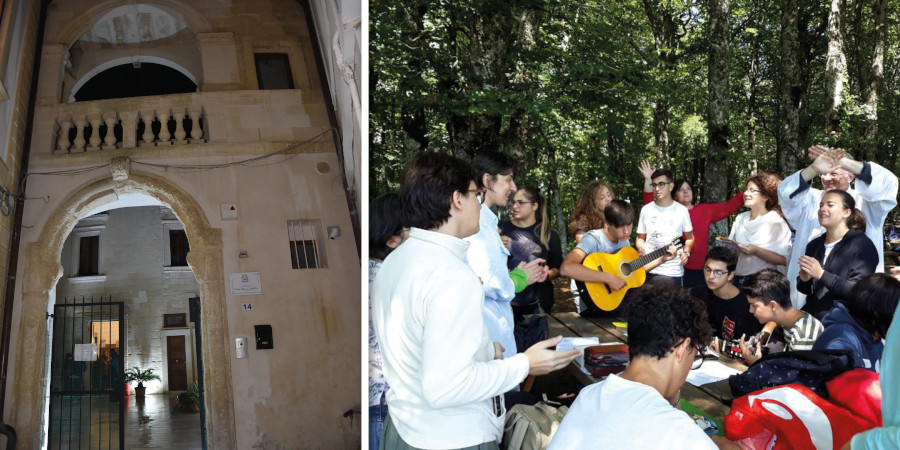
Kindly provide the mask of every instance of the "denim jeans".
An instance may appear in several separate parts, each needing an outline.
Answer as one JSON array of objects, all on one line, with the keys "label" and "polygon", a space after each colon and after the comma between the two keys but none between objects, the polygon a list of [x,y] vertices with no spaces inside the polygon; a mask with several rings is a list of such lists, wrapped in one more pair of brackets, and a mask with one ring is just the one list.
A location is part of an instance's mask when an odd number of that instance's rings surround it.
[{"label": "denim jeans", "polygon": [[383,401],[382,404],[369,407],[369,449],[375,450],[379,449],[379,445],[384,433],[384,425],[388,412],[388,407]]}]

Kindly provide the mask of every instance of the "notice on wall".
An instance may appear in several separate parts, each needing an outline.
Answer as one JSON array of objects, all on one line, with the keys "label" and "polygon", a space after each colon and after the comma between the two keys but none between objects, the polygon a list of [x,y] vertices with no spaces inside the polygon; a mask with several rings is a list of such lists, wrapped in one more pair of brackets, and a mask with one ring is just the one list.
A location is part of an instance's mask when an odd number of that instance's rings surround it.
[{"label": "notice on wall", "polygon": [[262,294],[261,289],[260,276],[259,272],[250,272],[246,273],[232,273],[230,276],[231,291],[232,295],[251,295]]},{"label": "notice on wall", "polygon": [[97,361],[98,357],[97,346],[93,343],[89,343],[87,344],[75,344],[74,353],[74,361]]}]

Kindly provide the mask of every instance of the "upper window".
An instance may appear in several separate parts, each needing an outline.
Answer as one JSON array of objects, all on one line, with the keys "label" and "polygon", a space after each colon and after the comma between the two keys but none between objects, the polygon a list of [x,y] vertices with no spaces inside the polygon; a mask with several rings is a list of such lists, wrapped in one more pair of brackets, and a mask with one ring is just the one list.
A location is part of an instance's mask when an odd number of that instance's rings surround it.
[{"label": "upper window", "polygon": [[288,55],[283,53],[255,53],[255,59],[259,89],[262,90],[287,89],[294,89],[293,79],[289,63]]},{"label": "upper window", "polygon": [[324,245],[324,237],[321,225],[321,220],[293,220],[288,222],[290,256],[293,269],[326,268],[327,264]]},{"label": "upper window", "polygon": [[187,266],[187,254],[189,253],[190,249],[187,237],[184,230],[170,229],[169,232],[170,256],[170,266]]},{"label": "upper window", "polygon": [[99,234],[92,236],[85,236],[80,238],[79,253],[78,276],[94,276],[99,275]]}]

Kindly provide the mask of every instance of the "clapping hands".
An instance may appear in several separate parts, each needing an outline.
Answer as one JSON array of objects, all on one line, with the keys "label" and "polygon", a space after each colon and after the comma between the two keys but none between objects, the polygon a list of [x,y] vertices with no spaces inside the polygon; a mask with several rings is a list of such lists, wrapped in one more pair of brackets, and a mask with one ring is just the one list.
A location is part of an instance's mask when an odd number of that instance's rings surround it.
[{"label": "clapping hands", "polygon": [[834,169],[841,168],[841,161],[845,156],[845,150],[841,148],[831,148],[818,145],[815,145],[808,148],[808,157],[813,160],[812,166],[818,174],[831,173]]}]

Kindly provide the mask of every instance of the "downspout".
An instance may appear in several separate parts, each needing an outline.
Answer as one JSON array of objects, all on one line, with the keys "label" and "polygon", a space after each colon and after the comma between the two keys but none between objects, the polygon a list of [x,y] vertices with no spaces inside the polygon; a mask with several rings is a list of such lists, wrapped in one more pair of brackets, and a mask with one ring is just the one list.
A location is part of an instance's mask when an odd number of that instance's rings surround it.
[{"label": "downspout", "polygon": [[18,260],[23,216],[26,176],[28,169],[31,141],[36,104],[37,90],[47,11],[50,0],[41,0],[41,7],[39,15],[37,34],[34,52],[34,65],[32,71],[32,82],[30,88],[22,148],[21,162],[18,179],[19,186],[15,208],[5,293],[2,329],[0,333],[0,420],[5,410],[5,404],[6,386],[9,369],[9,346],[14,296],[17,277]]}]

